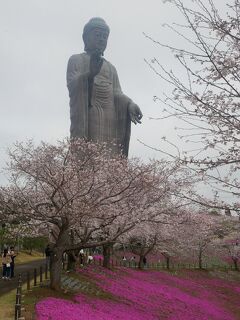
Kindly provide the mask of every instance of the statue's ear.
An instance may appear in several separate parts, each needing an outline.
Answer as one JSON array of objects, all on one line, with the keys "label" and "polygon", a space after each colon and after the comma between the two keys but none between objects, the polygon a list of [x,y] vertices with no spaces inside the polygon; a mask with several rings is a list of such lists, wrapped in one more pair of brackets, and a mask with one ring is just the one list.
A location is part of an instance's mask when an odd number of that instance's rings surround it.
[{"label": "statue's ear", "polygon": [[84,51],[87,51],[87,39],[86,34],[83,34],[82,37],[84,44]]}]

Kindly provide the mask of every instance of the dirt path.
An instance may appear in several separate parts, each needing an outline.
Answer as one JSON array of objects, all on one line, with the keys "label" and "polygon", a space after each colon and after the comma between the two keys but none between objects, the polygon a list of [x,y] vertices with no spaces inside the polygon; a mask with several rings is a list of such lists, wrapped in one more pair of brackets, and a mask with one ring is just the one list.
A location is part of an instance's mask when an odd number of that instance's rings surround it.
[{"label": "dirt path", "polygon": [[15,266],[15,277],[9,281],[7,280],[0,279],[0,297],[13,289],[17,288],[17,284],[18,278],[19,273],[21,273],[23,282],[26,282],[27,278],[27,273],[29,270],[31,279],[33,278],[33,271],[36,267],[39,275],[39,270],[40,266],[45,266],[45,259],[40,259],[42,260],[38,260],[30,262],[26,264],[22,264],[18,265]]}]

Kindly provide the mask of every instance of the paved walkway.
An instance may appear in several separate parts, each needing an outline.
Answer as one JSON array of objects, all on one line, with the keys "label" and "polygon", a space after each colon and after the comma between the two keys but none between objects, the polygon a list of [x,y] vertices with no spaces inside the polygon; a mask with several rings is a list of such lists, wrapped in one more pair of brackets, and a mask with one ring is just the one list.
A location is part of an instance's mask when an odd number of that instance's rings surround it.
[{"label": "paved walkway", "polygon": [[22,264],[18,265],[15,266],[15,277],[12,279],[8,281],[9,280],[4,280],[0,278],[0,297],[4,294],[12,290],[13,289],[17,288],[17,284],[19,272],[20,273],[22,274],[22,281],[25,282],[26,282],[27,276],[27,271],[30,271],[30,276],[32,280],[33,276],[33,270],[34,268],[38,268],[38,275],[39,273],[39,268],[40,266],[44,266],[45,262],[45,259],[40,259],[42,260],[38,260],[30,262],[26,264]]}]

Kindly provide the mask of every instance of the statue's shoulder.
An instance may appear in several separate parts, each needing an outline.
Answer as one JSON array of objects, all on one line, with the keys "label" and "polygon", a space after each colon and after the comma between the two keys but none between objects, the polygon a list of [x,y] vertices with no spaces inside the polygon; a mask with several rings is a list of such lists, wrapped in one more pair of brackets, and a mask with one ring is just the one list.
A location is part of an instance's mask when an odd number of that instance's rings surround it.
[{"label": "statue's shoulder", "polygon": [[70,62],[74,63],[75,62],[79,62],[84,60],[87,59],[87,54],[85,53],[82,53],[78,54],[74,54],[70,56],[69,61]]},{"label": "statue's shoulder", "polygon": [[106,63],[112,72],[115,73],[117,72],[115,66],[107,60],[104,58],[105,63]]},{"label": "statue's shoulder", "polygon": [[88,68],[89,64],[89,58],[87,54],[85,53],[81,53],[79,54],[74,54],[69,58],[68,62],[67,73],[72,72],[78,71],[82,72]]}]

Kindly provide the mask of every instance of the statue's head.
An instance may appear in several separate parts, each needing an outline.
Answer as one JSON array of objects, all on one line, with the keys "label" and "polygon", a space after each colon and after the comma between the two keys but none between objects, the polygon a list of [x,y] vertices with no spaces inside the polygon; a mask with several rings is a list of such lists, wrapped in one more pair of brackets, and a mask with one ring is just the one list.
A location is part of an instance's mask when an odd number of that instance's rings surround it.
[{"label": "statue's head", "polygon": [[105,21],[101,18],[97,17],[90,19],[88,23],[84,26],[83,35],[82,35],[85,47],[85,51],[89,53],[98,50],[102,55],[106,49],[108,37],[110,30],[108,26]]}]

